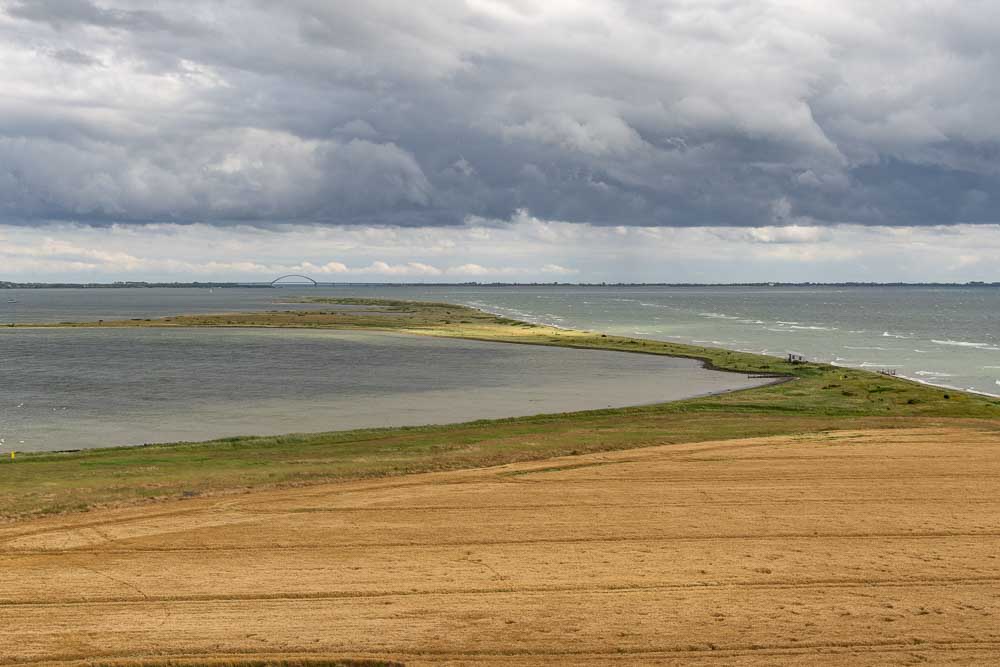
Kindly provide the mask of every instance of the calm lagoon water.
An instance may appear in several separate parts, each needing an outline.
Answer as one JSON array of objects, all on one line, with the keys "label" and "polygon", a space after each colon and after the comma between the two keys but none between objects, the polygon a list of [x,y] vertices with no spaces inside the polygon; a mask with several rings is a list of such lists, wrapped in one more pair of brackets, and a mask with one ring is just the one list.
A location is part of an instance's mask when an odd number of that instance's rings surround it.
[{"label": "calm lagoon water", "polygon": [[0,349],[3,359],[0,388],[0,450],[40,451],[204,439],[245,434],[273,434],[401,425],[417,425],[650,403],[761,384],[742,375],[707,371],[694,361],[630,354],[438,339],[384,333],[250,329],[0,329]]}]

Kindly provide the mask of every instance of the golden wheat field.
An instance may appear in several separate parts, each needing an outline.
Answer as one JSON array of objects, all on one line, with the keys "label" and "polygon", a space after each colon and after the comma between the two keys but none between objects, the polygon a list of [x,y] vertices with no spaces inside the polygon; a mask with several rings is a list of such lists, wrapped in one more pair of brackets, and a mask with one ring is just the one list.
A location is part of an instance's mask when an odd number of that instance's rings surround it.
[{"label": "golden wheat field", "polygon": [[856,431],[656,447],[488,468],[202,498],[8,524],[0,529],[0,664],[287,659],[390,659],[412,664],[828,664],[986,664],[1000,662],[1000,434],[963,429]]}]

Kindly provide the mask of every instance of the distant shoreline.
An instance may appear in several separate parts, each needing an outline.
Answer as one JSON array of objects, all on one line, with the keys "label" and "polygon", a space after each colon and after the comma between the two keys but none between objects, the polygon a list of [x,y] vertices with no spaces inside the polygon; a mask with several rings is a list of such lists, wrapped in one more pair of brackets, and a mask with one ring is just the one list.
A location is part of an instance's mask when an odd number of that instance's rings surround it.
[{"label": "distant shoreline", "polygon": [[758,282],[736,283],[656,283],[603,282],[597,283],[540,282],[520,283],[492,282],[487,283],[471,282],[447,283],[355,282],[319,282],[315,285],[310,283],[274,285],[269,282],[153,282],[137,281],[106,283],[53,283],[0,281],[0,289],[146,289],[150,288],[203,289],[263,288],[278,289],[293,287],[342,287],[346,288],[367,287],[440,287],[457,288],[466,287],[483,288],[526,287],[611,288],[634,287],[701,288],[745,288],[749,287],[770,288],[826,288],[1000,288],[1000,281],[989,282],[971,281],[962,283],[916,282]]}]

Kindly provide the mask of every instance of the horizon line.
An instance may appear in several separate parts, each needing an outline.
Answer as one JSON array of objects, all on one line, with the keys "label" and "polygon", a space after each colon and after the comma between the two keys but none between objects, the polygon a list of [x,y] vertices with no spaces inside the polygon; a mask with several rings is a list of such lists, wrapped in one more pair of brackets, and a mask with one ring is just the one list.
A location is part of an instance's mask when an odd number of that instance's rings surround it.
[{"label": "horizon line", "polygon": [[0,281],[0,289],[64,288],[79,287],[112,288],[187,287],[263,287],[277,288],[288,287],[362,287],[385,286],[412,287],[628,287],[764,287],[815,286],[942,286],[965,287],[991,287],[1000,286],[1000,281],[930,282],[894,281],[738,281],[730,282],[637,282],[621,281],[573,282],[553,281],[511,282],[497,281],[483,282],[473,281],[451,282],[402,282],[378,281],[294,283],[274,284],[270,281],[209,280],[205,281],[170,281],[138,280],[103,282],[43,281]]}]

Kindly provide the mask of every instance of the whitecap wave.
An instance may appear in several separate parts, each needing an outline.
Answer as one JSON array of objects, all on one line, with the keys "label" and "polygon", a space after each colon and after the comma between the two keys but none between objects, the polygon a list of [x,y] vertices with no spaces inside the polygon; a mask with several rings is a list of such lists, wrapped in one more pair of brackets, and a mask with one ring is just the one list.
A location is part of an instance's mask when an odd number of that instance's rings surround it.
[{"label": "whitecap wave", "polygon": [[722,313],[706,312],[701,312],[698,316],[715,319],[737,320],[742,319],[737,316],[726,315]]},{"label": "whitecap wave", "polygon": [[941,345],[964,347],[985,350],[1000,351],[1000,347],[994,346],[988,343],[982,343],[965,341],[943,340],[932,339],[933,343]]},{"label": "whitecap wave", "polygon": [[911,335],[907,335],[897,334],[891,333],[887,331],[883,331],[882,337],[887,337],[901,339],[908,339],[914,337]]},{"label": "whitecap wave", "polygon": [[949,373],[932,371],[919,370],[914,373],[922,376],[939,377],[954,377],[954,374]]},{"label": "whitecap wave", "polygon": [[1000,395],[995,394],[970,387],[963,388],[939,382],[936,379],[932,381],[917,377],[900,374],[900,376],[918,383],[933,387],[958,391],[962,391],[970,393],[993,398],[1000,398]]}]

